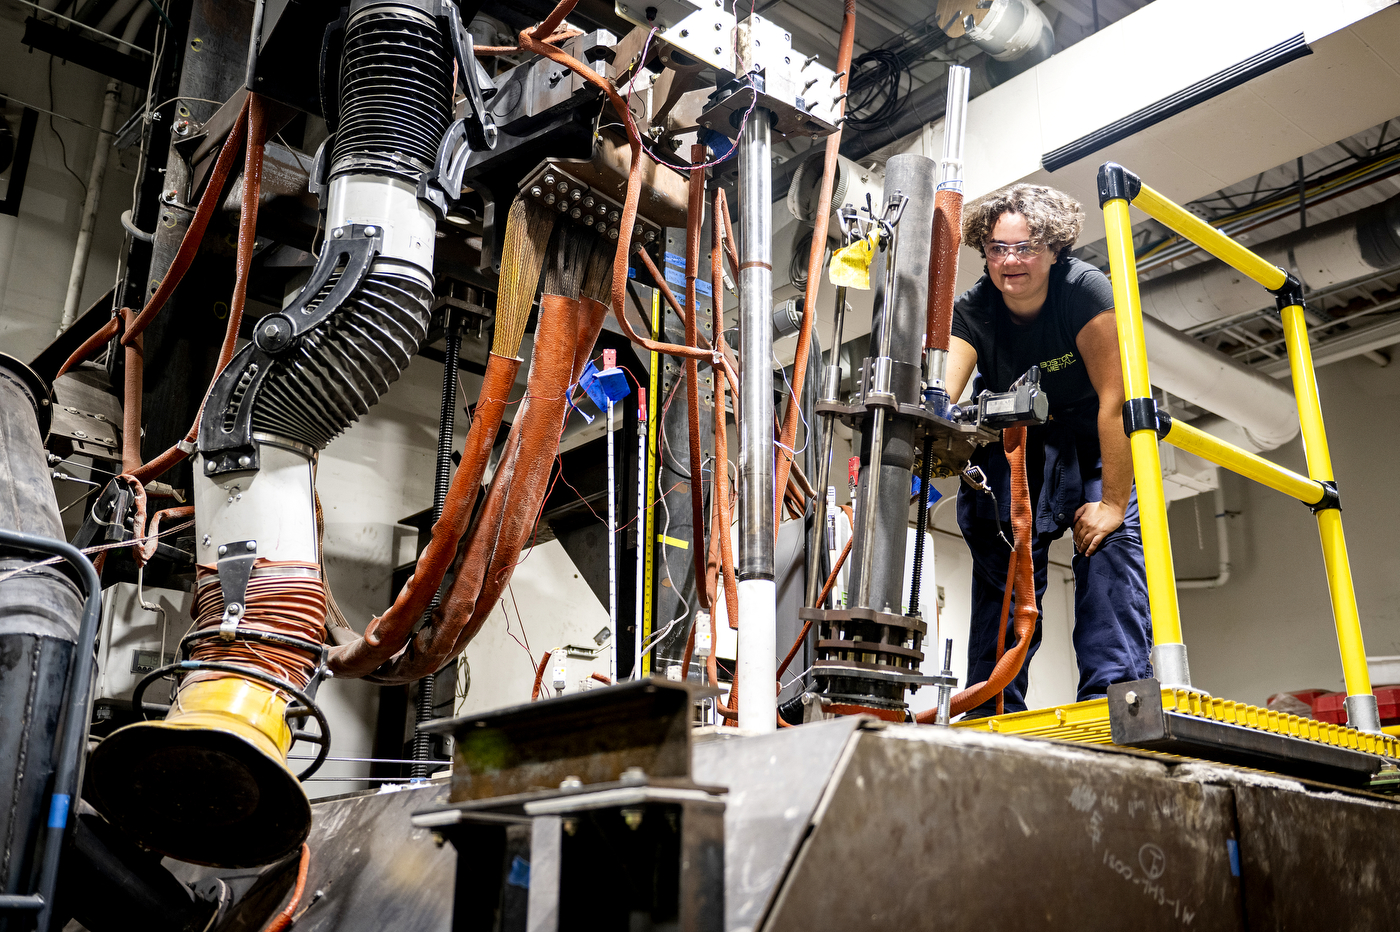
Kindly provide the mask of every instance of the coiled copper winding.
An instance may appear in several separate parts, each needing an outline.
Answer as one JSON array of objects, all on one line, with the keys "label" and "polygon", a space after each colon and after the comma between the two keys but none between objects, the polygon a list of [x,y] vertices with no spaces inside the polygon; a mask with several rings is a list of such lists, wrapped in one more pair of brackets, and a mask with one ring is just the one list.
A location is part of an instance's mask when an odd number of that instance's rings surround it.
[{"label": "coiled copper winding", "polygon": [[[238,629],[287,635],[318,644],[323,641],[327,602],[317,564],[298,561],[275,561],[259,558],[248,586]],[[215,635],[194,641],[191,660],[239,664],[282,679],[301,689],[306,687],[315,673],[320,656],[290,646],[243,639],[226,640]],[[193,610],[196,632],[219,628],[226,605],[215,568],[201,564],[198,568],[198,586]],[[228,677],[231,673],[196,672],[185,679],[185,684]],[[308,575],[267,573],[278,568],[311,571]]]}]

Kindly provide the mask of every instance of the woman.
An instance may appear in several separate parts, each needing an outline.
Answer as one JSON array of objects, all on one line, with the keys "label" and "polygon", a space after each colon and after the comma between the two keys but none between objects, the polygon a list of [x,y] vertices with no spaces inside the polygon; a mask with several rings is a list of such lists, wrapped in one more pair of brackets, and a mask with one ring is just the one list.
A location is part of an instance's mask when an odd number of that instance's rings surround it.
[{"label": "woman", "polygon": [[[1032,366],[1040,366],[1042,388],[1050,403],[1050,423],[1027,430],[1027,468],[1034,519],[1032,543],[1037,606],[1046,588],[1048,546],[1072,528],[1074,545],[1075,603],[1074,645],[1079,668],[1078,700],[1102,697],[1108,685],[1150,676],[1151,629],[1130,449],[1121,414],[1124,397],[1111,284],[1098,269],[1068,255],[1084,223],[1081,205],[1066,194],[1045,186],[1017,184],[980,198],[963,209],[962,241],[986,258],[985,275],[955,302],[947,381],[950,397],[958,399],[975,367],[979,374],[974,390],[1004,391]],[[968,683],[986,680],[995,664],[997,631],[1009,551],[1001,528],[1009,522],[1009,466],[999,443],[982,448],[972,462],[983,468],[996,497],[962,486],[958,504],[959,522],[974,559]],[[1005,691],[1005,711],[1023,711],[1029,664],[1042,636],[1038,619],[1026,664]],[[973,717],[994,713],[994,699],[968,714]],[[1008,619],[1007,644],[1015,641]]]}]

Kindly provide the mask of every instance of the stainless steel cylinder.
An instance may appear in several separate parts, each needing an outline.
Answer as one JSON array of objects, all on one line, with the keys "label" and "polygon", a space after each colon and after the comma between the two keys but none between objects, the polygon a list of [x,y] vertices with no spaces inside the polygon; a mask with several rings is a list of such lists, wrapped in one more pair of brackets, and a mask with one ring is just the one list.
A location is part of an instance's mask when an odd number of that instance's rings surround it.
[{"label": "stainless steel cylinder", "polygon": [[746,123],[739,142],[739,277],[741,372],[740,394],[743,417],[739,425],[740,443],[738,471],[740,536],[738,560],[738,579],[774,579],[773,555],[775,510],[774,415],[772,348],[772,284],[771,163],[769,112],[756,108]]},{"label": "stainless steel cylinder", "polygon": [[775,507],[774,405],[772,371],[772,262],[770,112],[756,107],[745,124],[739,142],[739,253],[740,343],[742,352],[739,474],[739,590],[738,677],[741,695],[739,728],[762,734],[776,730],[776,591],[774,579]]}]

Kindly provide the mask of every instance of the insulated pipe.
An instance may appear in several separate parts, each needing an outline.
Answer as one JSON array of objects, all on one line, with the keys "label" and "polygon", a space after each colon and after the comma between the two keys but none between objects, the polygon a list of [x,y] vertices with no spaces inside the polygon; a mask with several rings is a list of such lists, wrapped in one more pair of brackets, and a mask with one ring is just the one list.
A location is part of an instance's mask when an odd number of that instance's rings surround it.
[{"label": "insulated pipe", "polygon": [[[1298,412],[1293,394],[1285,384],[1249,367],[1154,318],[1143,316],[1151,383],[1172,394],[1238,425],[1239,429],[1231,434],[1242,434],[1245,442],[1240,445],[1254,451],[1272,450],[1293,439],[1299,432]],[[1257,295],[1263,292],[1251,282],[1251,288]],[[1213,434],[1218,431],[1195,424]]]},{"label": "insulated pipe", "polygon": [[[1400,264],[1400,195],[1382,203],[1260,244],[1252,251],[1278,268],[1295,270],[1308,289],[1316,290]],[[1185,330],[1266,307],[1271,299],[1256,282],[1217,259],[1147,281],[1140,288],[1143,312],[1174,328]]]},{"label": "insulated pipe", "polygon": [[88,179],[78,235],[59,329],[60,334],[71,326],[76,317],[85,279],[104,177],[112,144],[120,93],[120,83],[114,79],[107,83],[98,137]]},{"label": "insulated pipe", "polygon": [[761,733],[776,731],[776,695],[774,689],[776,662],[776,595],[774,561],[775,521],[774,404],[772,350],[772,264],[770,111],[755,107],[744,127],[739,142],[739,275],[742,419],[740,423],[738,592],[739,598],[738,681],[746,699],[740,710],[740,729]]},{"label": "insulated pipe", "polygon": [[1228,521],[1223,490],[1217,470],[1217,483],[1213,496],[1214,514],[1217,537],[1218,563],[1218,571],[1215,576],[1203,578],[1178,578],[1176,584],[1178,589],[1212,589],[1221,587],[1228,582],[1231,574],[1231,560],[1229,546]]},{"label": "insulated pipe", "polygon": [[946,371],[956,286],[957,255],[961,239],[961,222],[963,199],[963,159],[970,70],[953,65],[949,70],[944,141],[939,168],[940,175],[935,196],[927,321],[925,339],[924,388],[946,395]]}]

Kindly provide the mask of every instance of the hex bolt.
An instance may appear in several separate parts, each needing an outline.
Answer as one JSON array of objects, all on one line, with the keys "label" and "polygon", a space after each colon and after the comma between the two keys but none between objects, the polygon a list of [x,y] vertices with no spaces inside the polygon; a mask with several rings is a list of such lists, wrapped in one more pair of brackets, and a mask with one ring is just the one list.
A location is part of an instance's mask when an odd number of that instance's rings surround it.
[{"label": "hex bolt", "polygon": [[1124,700],[1127,706],[1132,710],[1136,711],[1141,703],[1141,699],[1135,690],[1129,690],[1124,695]]},{"label": "hex bolt", "polygon": [[227,604],[226,608],[226,613],[232,616],[237,616],[241,615],[243,607],[240,603],[235,602]]}]

